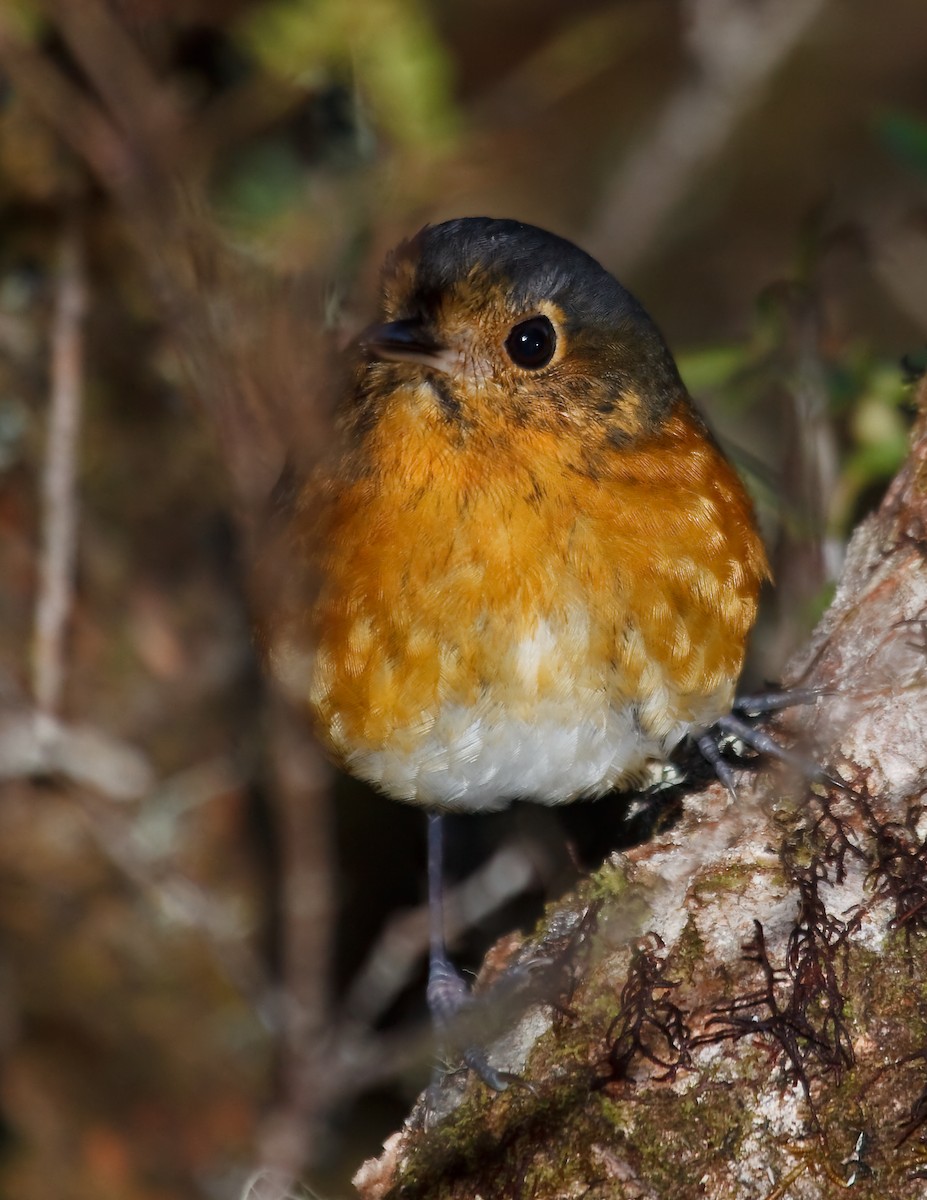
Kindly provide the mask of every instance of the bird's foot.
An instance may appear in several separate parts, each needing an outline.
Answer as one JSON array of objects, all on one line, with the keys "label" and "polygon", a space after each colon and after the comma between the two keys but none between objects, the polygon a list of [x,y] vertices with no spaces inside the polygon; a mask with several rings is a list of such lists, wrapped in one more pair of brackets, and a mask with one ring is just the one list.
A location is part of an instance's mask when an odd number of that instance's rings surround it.
[{"label": "bird's foot", "polygon": [[773,758],[785,764],[804,778],[812,782],[824,782],[843,787],[842,781],[829,774],[817,763],[803,755],[782,745],[772,736],[753,723],[758,718],[790,707],[812,704],[825,693],[815,689],[794,689],[768,692],[736,698],[730,713],[720,718],[695,738],[697,748],[722,783],[732,795],[736,795],[734,769],[722,752],[725,745],[735,741],[760,755]]},{"label": "bird's foot", "polygon": [[429,1008],[436,1025],[442,1028],[447,1026],[466,1009],[473,1005],[473,993],[463,977],[445,957],[433,956],[429,965],[429,976],[426,995]]},{"label": "bird's foot", "polygon": [[506,1002],[523,986],[530,972],[524,968],[509,969],[500,976],[488,991],[475,995],[464,978],[445,957],[433,957],[430,964],[427,991],[427,1000],[436,1029],[451,1045],[463,1061],[488,1087],[501,1092],[513,1084],[531,1088],[528,1083],[515,1073],[497,1069],[490,1064],[484,1050],[476,1044],[476,1037],[499,1024],[499,1006],[510,1007]]}]

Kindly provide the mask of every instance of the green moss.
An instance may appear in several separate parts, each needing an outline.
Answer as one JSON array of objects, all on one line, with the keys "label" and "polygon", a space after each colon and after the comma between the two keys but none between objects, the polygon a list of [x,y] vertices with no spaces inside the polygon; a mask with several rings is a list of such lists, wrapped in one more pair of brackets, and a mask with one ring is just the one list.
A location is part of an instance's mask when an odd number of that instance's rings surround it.
[{"label": "green moss", "polygon": [[717,896],[735,892],[741,893],[759,876],[767,876],[778,872],[778,868],[758,868],[756,864],[739,861],[735,861],[699,876],[692,890],[697,900],[705,902]]},{"label": "green moss", "polygon": [[696,967],[705,961],[706,955],[705,943],[699,931],[696,919],[690,914],[679,937],[671,957],[670,973],[677,973],[684,979],[690,979]]},{"label": "green moss", "polygon": [[602,1092],[600,1101],[602,1114],[614,1131],[624,1138],[634,1127],[640,1114],[637,1105],[628,1100],[611,1097]]},{"label": "green moss", "polygon": [[607,861],[591,875],[581,882],[577,895],[584,903],[603,902],[607,903],[625,900],[630,890],[625,863]]},{"label": "green moss", "polygon": [[[590,1096],[590,1074],[580,1068],[547,1082],[537,1093],[516,1088],[485,1103],[468,1101],[441,1125],[421,1139],[398,1184],[389,1194],[392,1200],[416,1200],[420,1197],[443,1200],[478,1194],[498,1196],[546,1197],[569,1193],[574,1184],[585,1186],[595,1171],[593,1146],[610,1132],[596,1095]],[[569,1155],[564,1155],[563,1146],[569,1146]]]},{"label": "green moss", "polygon": [[623,1142],[623,1152],[636,1170],[641,1184],[661,1196],[677,1195],[681,1182],[696,1180],[720,1162],[736,1160],[740,1146],[751,1126],[750,1119],[736,1091],[727,1084],[709,1081],[682,1095],[668,1088],[649,1088],[644,1105],[638,1092],[626,1101],[610,1099],[603,1102],[603,1113]]}]

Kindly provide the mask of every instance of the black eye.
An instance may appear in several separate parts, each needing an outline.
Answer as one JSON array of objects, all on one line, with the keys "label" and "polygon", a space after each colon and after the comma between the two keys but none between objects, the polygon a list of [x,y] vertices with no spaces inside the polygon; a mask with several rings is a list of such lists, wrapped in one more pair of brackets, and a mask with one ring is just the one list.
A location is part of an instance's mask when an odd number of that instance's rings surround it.
[{"label": "black eye", "polygon": [[513,327],[505,342],[506,351],[515,364],[524,368],[534,370],[542,368],[550,362],[556,348],[556,333],[549,319],[543,316],[538,316],[524,321]]}]

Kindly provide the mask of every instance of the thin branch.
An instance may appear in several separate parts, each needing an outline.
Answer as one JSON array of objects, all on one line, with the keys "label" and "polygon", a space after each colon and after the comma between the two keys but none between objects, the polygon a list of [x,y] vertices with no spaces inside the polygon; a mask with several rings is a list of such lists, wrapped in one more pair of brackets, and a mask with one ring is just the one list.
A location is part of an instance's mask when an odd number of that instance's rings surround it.
[{"label": "thin branch", "polygon": [[317,1151],[327,1113],[326,1106],[330,1079],[323,1065],[326,1030],[330,1028],[332,1007],[331,987],[332,933],[334,926],[335,887],[332,872],[334,858],[329,770],[314,744],[306,736],[302,717],[277,693],[271,693],[270,744],[274,777],[274,800],[280,848],[280,897],[281,979],[279,1095],[259,1135],[261,1160],[276,1177],[295,1178]]},{"label": "thin branch", "polygon": [[47,55],[38,50],[21,34],[11,16],[0,7],[0,63],[10,83],[61,138],[64,143],[95,173],[116,196],[123,196],[133,183],[135,170],[125,144],[97,103],[52,63]]},{"label": "thin branch", "polygon": [[[157,77],[126,27],[101,0],[82,0],[77,6],[70,0],[43,0],[54,26],[93,85],[113,129],[121,131],[133,169],[133,185],[144,188],[149,202],[161,203],[164,182],[173,178],[181,161],[186,161],[186,121],[181,98],[174,88]],[[142,197],[137,195],[132,198],[137,204]]]},{"label": "thin branch", "polygon": [[765,85],[790,54],[824,6],[827,0],[689,0],[688,43],[693,69],[688,79],[668,98],[651,131],[624,162],[603,197],[599,218],[586,239],[592,252],[625,272],[647,255],[662,232],[666,222],[701,177],[707,165],[721,153],[735,129],[756,102]]},{"label": "thin branch", "polygon": [[80,787],[87,787],[111,800],[128,801],[143,797],[154,784],[155,777],[150,762],[138,749],[89,725],[66,726],[50,714],[23,709],[4,715],[0,722],[0,781],[54,774]]},{"label": "thin branch", "polygon": [[33,672],[34,697],[40,719],[54,717],[60,709],[64,679],[64,641],[73,598],[78,503],[76,481],[82,400],[83,353],[82,325],[87,304],[80,231],[74,222],[63,233],[51,349],[51,390],[45,460],[42,481],[42,510],[43,542],[39,566],[39,586],[36,609]]},{"label": "thin branch", "polygon": [[[152,845],[135,811],[79,794],[76,798],[85,816],[87,830],[106,859],[150,905],[152,911],[167,918],[172,925],[196,931],[226,981],[254,1011],[259,1020],[274,1029],[279,1021],[279,1006],[268,981],[262,961],[250,942],[243,914],[185,874],[177,865],[170,846]],[[186,803],[202,805],[240,783],[231,764],[218,760],[163,783],[148,805],[165,822],[166,799],[171,789],[186,793]]]}]

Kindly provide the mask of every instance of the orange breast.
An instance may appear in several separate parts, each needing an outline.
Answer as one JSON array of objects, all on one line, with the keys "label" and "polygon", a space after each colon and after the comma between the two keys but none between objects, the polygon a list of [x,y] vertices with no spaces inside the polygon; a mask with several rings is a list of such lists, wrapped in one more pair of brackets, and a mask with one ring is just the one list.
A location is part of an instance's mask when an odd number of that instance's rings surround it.
[{"label": "orange breast", "polygon": [[481,754],[472,729],[511,721],[512,730],[532,729],[532,722],[569,723],[606,740],[612,713],[621,715],[623,738],[639,731],[640,754],[621,751],[596,784],[579,770],[576,793],[628,782],[640,769],[640,760],[677,741],[690,723],[707,723],[728,710],[767,566],[748,500],[732,468],[681,405],[654,438],[632,447],[587,447],[581,429],[485,428],[456,442],[420,415],[420,406],[396,404],[384,415],[364,446],[365,465],[306,493],[301,501],[303,530],[291,553],[316,555],[320,584],[316,603],[297,614],[274,652],[285,675],[304,693],[321,736],[338,758],[400,798],[440,803],[442,797],[363,763],[381,763],[392,753],[416,766],[417,756]]}]

